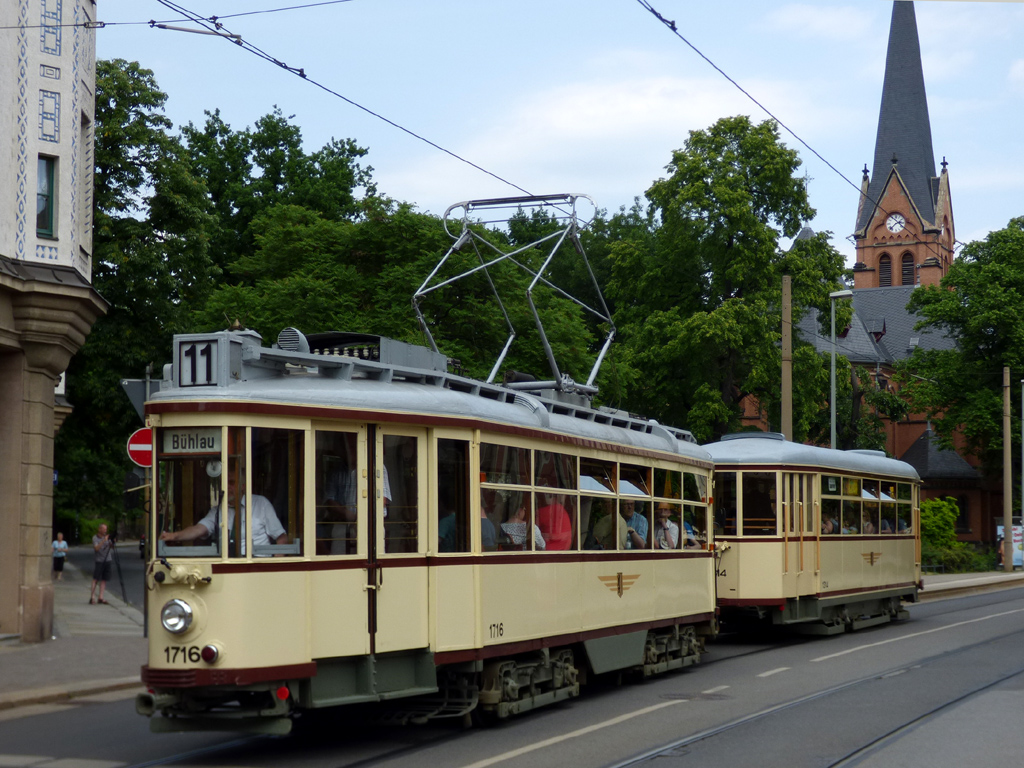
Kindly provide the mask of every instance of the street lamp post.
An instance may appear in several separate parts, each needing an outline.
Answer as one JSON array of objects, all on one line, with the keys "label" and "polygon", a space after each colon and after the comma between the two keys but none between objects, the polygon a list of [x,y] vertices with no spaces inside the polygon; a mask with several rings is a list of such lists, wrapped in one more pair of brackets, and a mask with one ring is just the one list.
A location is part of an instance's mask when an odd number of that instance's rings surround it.
[{"label": "street lamp post", "polygon": [[836,450],[837,444],[836,419],[836,339],[835,316],[835,303],[837,299],[849,298],[853,296],[852,290],[847,289],[829,293],[831,316],[831,365],[830,388],[830,402],[831,448]]}]

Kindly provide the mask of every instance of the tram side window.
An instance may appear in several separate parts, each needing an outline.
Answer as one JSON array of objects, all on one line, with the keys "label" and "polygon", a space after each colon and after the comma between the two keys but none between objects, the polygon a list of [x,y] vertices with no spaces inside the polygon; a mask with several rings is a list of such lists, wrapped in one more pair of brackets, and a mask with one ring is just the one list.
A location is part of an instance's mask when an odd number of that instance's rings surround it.
[{"label": "tram side window", "polygon": [[383,440],[384,454],[384,470],[377,478],[379,495],[384,499],[384,527],[385,553],[415,553],[419,551],[418,442],[414,436],[385,435]]},{"label": "tram side window", "polygon": [[684,499],[688,501],[703,502],[707,501],[707,476],[687,472],[684,476],[685,480],[684,485]]},{"label": "tram side window", "polygon": [[844,499],[842,503],[842,534],[847,535],[858,534],[861,516],[861,502]]},{"label": "tram side window", "polygon": [[580,490],[589,493],[616,493],[618,488],[616,466],[613,462],[592,459],[580,458]]},{"label": "tram side window", "polygon": [[775,535],[777,531],[776,516],[776,503],[777,495],[775,479],[775,473],[767,472],[743,472],[743,535]]},{"label": "tram side window", "polygon": [[469,467],[469,442],[460,440],[438,439],[437,444],[438,466],[437,488],[438,530],[438,552],[471,552],[470,540]]},{"label": "tram side window", "polygon": [[737,513],[738,509],[737,480],[737,472],[716,472],[715,477],[715,533],[719,535],[734,536],[737,532]]},{"label": "tram side window", "polygon": [[644,497],[651,496],[651,469],[647,467],[623,464],[620,467],[620,474],[619,493],[623,495]]},{"label": "tram side window", "polygon": [[181,539],[171,538],[196,525],[212,511],[215,515],[221,499],[221,427],[161,429],[157,430],[158,460],[155,476],[157,555],[163,557],[190,556],[220,556],[220,540],[204,529],[197,538]]},{"label": "tram side window", "polygon": [[707,507],[687,504],[684,507],[683,548],[707,548]]},{"label": "tram side window", "polygon": [[651,523],[651,503],[629,499],[619,499],[619,519],[617,524],[621,532],[618,538],[621,549],[633,550],[650,549],[652,528]]},{"label": "tram side window", "polygon": [[841,500],[838,498],[830,498],[826,497],[822,499],[822,508],[821,533],[824,535],[838,535],[841,531]]},{"label": "tram side window", "polygon": [[535,483],[539,488],[548,489],[537,493],[535,497],[536,523],[545,541],[547,551],[577,550],[577,498],[575,492],[577,481],[576,456],[545,451],[535,451]]},{"label": "tram side window", "polygon": [[891,501],[883,501],[881,504],[881,511],[880,532],[883,534],[890,534],[895,532],[897,527],[896,514],[896,504]]},{"label": "tram side window", "polygon": [[623,537],[621,549],[624,545],[625,526],[616,526],[616,520],[618,516],[616,512],[617,503],[614,498],[583,495],[580,500],[580,509],[581,529],[583,537],[583,548],[587,550],[614,550],[619,549],[619,535]]},{"label": "tram side window", "polygon": [[654,495],[669,499],[682,499],[682,494],[681,482],[682,478],[682,473],[676,471],[654,468]]},{"label": "tram side window", "polygon": [[691,531],[686,530],[683,524],[680,512],[680,505],[666,501],[659,501],[655,503],[654,523],[652,539],[654,549],[659,550],[674,550],[690,544]]},{"label": "tram side window", "polygon": [[530,451],[527,449],[495,444],[483,443],[480,447],[480,462],[481,482],[516,485],[529,485],[531,476],[530,467]]},{"label": "tram side window", "polygon": [[252,428],[252,510],[245,516],[252,524],[253,555],[257,557],[275,555],[301,555],[304,500],[304,431],[270,428]]},{"label": "tram side window", "polygon": [[860,533],[868,535],[873,535],[880,531],[879,503],[872,501],[866,501],[863,503]]},{"label": "tram side window", "polygon": [[357,553],[358,516],[357,434],[353,433],[320,431],[316,433],[315,446],[316,551],[320,555],[351,555]]},{"label": "tram side window", "polygon": [[498,491],[496,495],[505,496],[504,517],[497,529],[497,548],[502,551],[528,551],[532,549],[541,550],[546,549],[546,542],[538,527],[534,524],[531,506],[531,494],[525,491]]}]

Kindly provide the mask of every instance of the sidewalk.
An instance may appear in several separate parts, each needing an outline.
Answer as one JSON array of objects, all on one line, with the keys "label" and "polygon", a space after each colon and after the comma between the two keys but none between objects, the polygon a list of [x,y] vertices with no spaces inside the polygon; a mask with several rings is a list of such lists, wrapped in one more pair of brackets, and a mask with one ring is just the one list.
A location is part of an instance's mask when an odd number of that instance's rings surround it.
[{"label": "sidewalk", "polygon": [[[68,563],[65,568],[63,581],[55,583],[54,640],[40,644],[0,643],[0,710],[31,704],[61,701],[103,692],[130,689],[141,691],[140,668],[146,661],[147,643],[143,636],[143,616],[140,610],[123,602],[108,589],[105,596],[110,605],[89,605],[91,577]],[[921,600],[946,598],[1024,585],[1024,570],[1011,573],[997,572],[970,574],[926,574]]]},{"label": "sidewalk", "polygon": [[105,597],[109,605],[89,604],[91,574],[83,573],[67,562],[62,581],[54,583],[54,639],[44,643],[22,644],[16,640],[0,643],[0,710],[23,705],[65,700],[73,697],[128,688],[142,689],[140,682],[140,668],[146,661],[147,645],[143,635],[143,615],[141,610],[125,603],[114,593],[108,581]]}]

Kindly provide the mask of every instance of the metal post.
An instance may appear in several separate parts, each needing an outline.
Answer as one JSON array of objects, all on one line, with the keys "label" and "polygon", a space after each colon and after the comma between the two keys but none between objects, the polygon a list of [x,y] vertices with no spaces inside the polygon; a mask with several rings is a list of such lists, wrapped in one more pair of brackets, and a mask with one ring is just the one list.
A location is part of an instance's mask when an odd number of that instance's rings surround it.
[{"label": "metal post", "polygon": [[782,286],[782,336],[781,421],[781,430],[786,440],[794,441],[792,410],[792,281],[791,275],[784,275]]},{"label": "metal post", "polygon": [[1012,455],[1010,428],[1010,370],[1007,365],[1003,370],[1003,486],[1004,501],[1003,503],[1004,519],[1003,563],[1005,572],[1013,572],[1013,539],[1012,512],[1012,471],[1011,467]]},{"label": "metal post", "polygon": [[835,317],[835,300],[852,297],[853,293],[851,290],[842,290],[829,293],[831,314],[831,365],[830,388],[830,412],[831,440],[830,445],[832,449],[837,449],[836,410],[836,340]]}]

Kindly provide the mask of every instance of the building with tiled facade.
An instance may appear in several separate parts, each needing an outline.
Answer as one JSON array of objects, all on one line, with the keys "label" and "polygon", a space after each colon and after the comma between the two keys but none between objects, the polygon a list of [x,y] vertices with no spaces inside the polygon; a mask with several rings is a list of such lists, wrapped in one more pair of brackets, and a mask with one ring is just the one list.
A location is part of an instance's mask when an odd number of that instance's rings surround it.
[{"label": "building with tiled facade", "polygon": [[53,593],[50,581],[54,434],[67,410],[61,406],[54,388],[106,305],[92,287],[93,135],[95,92],[95,2],[91,0],[4,0],[0,5],[0,301],[0,635],[17,635],[26,641],[40,641],[51,636]]}]

